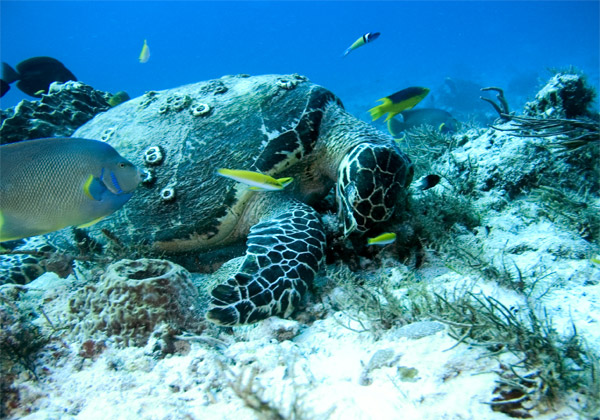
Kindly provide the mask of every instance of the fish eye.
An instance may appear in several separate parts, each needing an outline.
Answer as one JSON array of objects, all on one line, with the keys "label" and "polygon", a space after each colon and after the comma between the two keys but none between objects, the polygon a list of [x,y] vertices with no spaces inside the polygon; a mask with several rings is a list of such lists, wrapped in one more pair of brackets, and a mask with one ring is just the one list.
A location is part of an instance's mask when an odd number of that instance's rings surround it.
[{"label": "fish eye", "polygon": [[118,164],[119,168],[125,168],[126,166],[127,165],[123,162],[121,162]]}]

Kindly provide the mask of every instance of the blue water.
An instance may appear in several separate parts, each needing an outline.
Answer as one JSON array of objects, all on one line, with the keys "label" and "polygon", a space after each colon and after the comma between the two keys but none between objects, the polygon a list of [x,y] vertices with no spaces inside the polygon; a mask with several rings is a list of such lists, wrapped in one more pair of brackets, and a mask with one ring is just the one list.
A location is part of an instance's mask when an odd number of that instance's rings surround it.
[{"label": "blue water", "polygon": [[[59,59],[82,81],[98,89],[111,92],[126,90],[133,98],[149,90],[159,90],[230,74],[301,73],[339,95],[350,111],[362,118],[377,99],[409,86],[426,86],[432,89],[429,101],[435,101],[436,91],[447,77],[474,82],[482,86],[491,85],[504,87],[511,104],[530,98],[551,75],[548,69],[575,66],[585,72],[594,86],[599,86],[599,1],[465,2],[446,1],[396,2],[323,1],[303,2],[180,2],[168,1],[103,2],[5,1],[0,2],[1,24],[1,59],[14,67],[20,61],[33,56],[47,55]],[[341,58],[343,51],[362,34],[371,31],[381,32],[380,38]],[[2,108],[15,105],[22,99],[32,99],[13,86],[0,102]],[[148,40],[151,56],[146,64],[139,63],[138,58],[144,39]]]}]

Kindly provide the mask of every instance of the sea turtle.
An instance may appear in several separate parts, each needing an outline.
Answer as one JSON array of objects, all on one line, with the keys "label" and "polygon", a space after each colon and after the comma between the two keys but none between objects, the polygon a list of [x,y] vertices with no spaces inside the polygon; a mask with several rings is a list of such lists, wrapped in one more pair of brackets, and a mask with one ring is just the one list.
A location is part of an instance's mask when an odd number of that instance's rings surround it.
[{"label": "sea turtle", "polygon": [[[124,208],[90,228],[87,234],[100,242],[107,242],[107,236],[115,237],[122,246],[148,256],[159,255],[179,263],[193,271],[217,258],[222,259],[245,254],[243,261],[227,281],[213,288],[207,318],[221,325],[250,323],[275,315],[287,317],[297,306],[322,264],[326,245],[325,231],[320,216],[311,206],[324,198],[334,186],[344,235],[362,234],[378,223],[390,218],[413,177],[413,165],[391,137],[347,113],[336,95],[298,75],[237,75],[142,95],[99,115],[78,129],[72,136],[104,140],[117,149],[119,153],[145,171],[145,180]],[[246,185],[215,175],[217,168],[241,169],[261,172],[276,177],[293,177],[294,181],[281,192],[253,191]],[[54,235],[54,239],[72,238],[72,230],[66,229]]]}]

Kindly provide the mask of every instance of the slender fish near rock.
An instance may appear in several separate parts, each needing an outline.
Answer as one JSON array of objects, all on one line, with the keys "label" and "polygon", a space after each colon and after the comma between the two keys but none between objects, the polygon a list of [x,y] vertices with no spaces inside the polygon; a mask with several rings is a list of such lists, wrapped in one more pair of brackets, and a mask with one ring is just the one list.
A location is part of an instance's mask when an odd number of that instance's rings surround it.
[{"label": "slender fish near rock", "polygon": [[224,177],[232,179],[250,186],[250,189],[260,191],[278,191],[282,190],[294,180],[290,177],[276,179],[268,175],[257,172],[250,171],[225,169],[222,168],[217,170],[217,174]]}]

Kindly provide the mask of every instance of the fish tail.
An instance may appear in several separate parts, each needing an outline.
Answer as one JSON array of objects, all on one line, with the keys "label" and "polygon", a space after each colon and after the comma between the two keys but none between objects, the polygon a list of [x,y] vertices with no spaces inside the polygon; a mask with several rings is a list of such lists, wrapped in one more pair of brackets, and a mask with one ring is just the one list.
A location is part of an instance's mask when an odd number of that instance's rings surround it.
[{"label": "fish tail", "polygon": [[382,110],[382,106],[384,105],[379,105],[370,109],[369,110],[370,116],[371,114],[372,121],[374,121],[376,120],[385,114],[386,113]]},{"label": "fish tail", "polygon": [[293,178],[291,177],[284,177],[286,178],[281,178],[277,179],[278,182],[284,187],[285,187],[291,183],[292,181],[293,183]]},{"label": "fish tail", "polygon": [[382,102],[383,103],[370,109],[369,111],[370,115],[371,113],[372,121],[378,120],[377,119],[389,112],[389,107],[392,103],[387,97],[386,98],[382,98],[378,100]]},{"label": "fish tail", "polygon": [[20,79],[20,77],[19,73],[15,70],[8,64],[2,61],[1,66],[1,79],[7,83],[8,84],[10,84]]},{"label": "fish tail", "polygon": [[377,119],[384,115],[387,111],[387,104],[385,101],[385,98],[381,98],[383,99],[379,99],[379,101],[383,101],[384,103],[381,104],[370,109],[369,110],[370,115],[371,113],[372,121],[378,120]]}]

